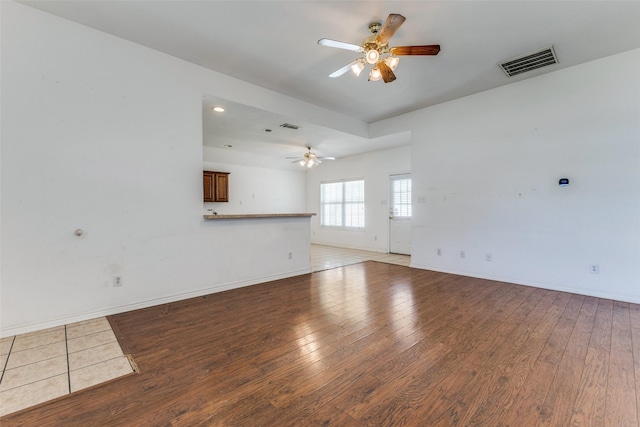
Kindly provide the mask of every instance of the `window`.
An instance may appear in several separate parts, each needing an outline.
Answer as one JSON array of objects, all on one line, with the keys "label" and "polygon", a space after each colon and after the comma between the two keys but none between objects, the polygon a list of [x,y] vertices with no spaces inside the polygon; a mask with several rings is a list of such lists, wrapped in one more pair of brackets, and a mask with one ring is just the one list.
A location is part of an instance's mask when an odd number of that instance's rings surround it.
[{"label": "window", "polygon": [[365,224],[364,185],[364,180],[321,183],[321,226],[327,226],[351,228],[364,228]]},{"label": "window", "polygon": [[406,176],[392,177],[392,208],[393,216],[397,218],[409,218],[412,216],[411,191],[412,182],[410,176],[408,179]]}]

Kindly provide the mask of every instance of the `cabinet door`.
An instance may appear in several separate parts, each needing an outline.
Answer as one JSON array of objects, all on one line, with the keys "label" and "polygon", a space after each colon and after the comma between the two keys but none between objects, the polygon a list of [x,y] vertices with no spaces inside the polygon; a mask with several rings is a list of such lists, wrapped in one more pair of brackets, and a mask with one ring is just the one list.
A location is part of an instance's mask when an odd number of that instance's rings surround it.
[{"label": "cabinet door", "polygon": [[228,202],[228,173],[215,173],[215,201],[220,202]]},{"label": "cabinet door", "polygon": [[215,197],[214,190],[215,186],[214,185],[214,172],[204,171],[203,174],[203,182],[204,198],[204,202],[214,202],[215,200],[214,195]]}]

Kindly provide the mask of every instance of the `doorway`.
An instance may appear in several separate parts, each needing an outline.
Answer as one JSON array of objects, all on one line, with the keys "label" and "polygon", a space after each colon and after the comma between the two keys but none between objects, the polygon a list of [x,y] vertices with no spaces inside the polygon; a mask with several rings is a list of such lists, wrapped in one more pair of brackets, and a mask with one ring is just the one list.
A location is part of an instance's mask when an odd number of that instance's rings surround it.
[{"label": "doorway", "polygon": [[411,255],[411,222],[412,214],[411,193],[412,183],[410,174],[403,174],[399,175],[390,175],[390,201],[389,224],[389,253]]}]

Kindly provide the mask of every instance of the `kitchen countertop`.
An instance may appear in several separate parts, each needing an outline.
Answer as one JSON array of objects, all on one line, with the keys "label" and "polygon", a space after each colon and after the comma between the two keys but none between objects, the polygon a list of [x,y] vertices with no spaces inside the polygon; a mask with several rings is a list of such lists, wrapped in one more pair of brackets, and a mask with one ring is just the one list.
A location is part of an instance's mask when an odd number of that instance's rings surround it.
[{"label": "kitchen countertop", "polygon": [[308,217],[315,216],[315,213],[275,213],[271,214],[206,214],[202,217],[206,220],[233,219],[243,219],[266,218],[293,217]]}]

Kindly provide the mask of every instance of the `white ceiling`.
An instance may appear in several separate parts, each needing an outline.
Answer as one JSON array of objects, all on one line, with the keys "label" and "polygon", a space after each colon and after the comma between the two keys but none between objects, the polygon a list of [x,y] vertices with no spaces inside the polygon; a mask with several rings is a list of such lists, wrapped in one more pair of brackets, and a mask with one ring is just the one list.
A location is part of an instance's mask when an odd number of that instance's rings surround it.
[{"label": "white ceiling", "polygon": [[[320,156],[344,157],[350,155],[410,144],[410,132],[402,132],[375,138],[364,138],[325,127],[240,104],[207,94],[202,103],[204,145],[210,147],[231,151],[248,152],[266,157],[275,157],[278,162],[275,166],[299,169],[295,162],[284,158],[290,156],[301,156],[307,151],[305,147],[311,147],[313,152]],[[226,153],[216,152],[215,156],[222,157],[227,161],[237,160],[243,163],[253,163],[248,159]],[[267,159],[267,164],[262,163],[263,159],[255,158],[253,164],[261,166],[273,165],[274,159]],[[225,113],[212,112],[212,106],[224,106]],[[296,130],[280,126],[286,123],[300,127]]]},{"label": "white ceiling", "polygon": [[[640,47],[640,1],[268,1],[116,1],[84,0],[49,1],[20,1],[25,4],[186,60],[196,64],[366,122],[372,122]],[[367,81],[366,71],[358,77],[348,73],[334,80],[327,75],[358,57],[358,53],[317,45],[318,38],[329,38],[358,45],[368,34],[368,24],[375,21],[383,22],[389,13],[400,13],[408,19],[390,41],[389,46],[431,44],[440,44],[442,50],[438,56],[402,57],[396,72],[397,80],[389,84]],[[272,143],[267,145],[280,156],[308,145],[323,149],[320,155],[341,156],[408,143],[404,136],[371,142],[357,139],[341,151],[342,138],[354,138],[305,123],[295,122],[307,130],[283,141],[274,139],[277,130],[271,133]],[[263,130],[284,118],[237,105],[237,115],[217,116],[218,124],[205,125],[205,131],[224,133],[216,142],[248,150],[260,150],[261,144],[251,144],[252,139],[270,140]],[[508,79],[498,66],[500,62],[553,44],[560,63]],[[260,126],[248,135],[242,131],[250,120]],[[208,102],[220,102],[212,93]]]}]

